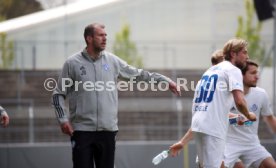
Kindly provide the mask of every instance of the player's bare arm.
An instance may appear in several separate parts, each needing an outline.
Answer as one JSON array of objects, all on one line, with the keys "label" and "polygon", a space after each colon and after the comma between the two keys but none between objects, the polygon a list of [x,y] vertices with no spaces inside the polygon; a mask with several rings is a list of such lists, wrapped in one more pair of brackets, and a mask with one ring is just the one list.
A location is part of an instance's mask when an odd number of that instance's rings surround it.
[{"label": "player's bare arm", "polygon": [[189,141],[193,139],[193,134],[191,128],[190,128],[183,137],[183,138],[174,144],[170,146],[169,151],[170,149],[170,155],[174,157],[178,155],[180,151],[185,145],[189,143]]},{"label": "player's bare arm", "polygon": [[234,100],[235,103],[238,110],[239,111],[247,118],[252,121],[256,121],[256,115],[253,113],[249,113],[249,110],[248,110],[246,101],[245,101],[243,92],[239,90],[233,90],[232,92]]}]

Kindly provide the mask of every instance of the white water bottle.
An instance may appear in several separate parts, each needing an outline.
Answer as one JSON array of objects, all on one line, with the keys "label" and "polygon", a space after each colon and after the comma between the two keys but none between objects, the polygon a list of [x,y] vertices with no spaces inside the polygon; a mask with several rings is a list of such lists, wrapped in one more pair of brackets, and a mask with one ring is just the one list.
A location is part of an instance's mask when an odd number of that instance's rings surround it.
[{"label": "white water bottle", "polygon": [[154,165],[158,165],[162,160],[166,159],[169,155],[169,150],[165,150],[163,151],[159,154],[153,158],[152,162]]}]

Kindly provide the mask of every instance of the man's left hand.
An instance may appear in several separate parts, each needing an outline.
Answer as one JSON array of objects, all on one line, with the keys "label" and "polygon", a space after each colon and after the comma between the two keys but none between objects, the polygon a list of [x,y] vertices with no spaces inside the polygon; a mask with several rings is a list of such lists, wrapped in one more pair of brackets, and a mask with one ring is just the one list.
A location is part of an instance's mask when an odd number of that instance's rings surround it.
[{"label": "man's left hand", "polygon": [[181,96],[181,92],[179,87],[177,87],[176,83],[172,81],[169,83],[169,88],[171,91],[172,92],[178,96]]}]

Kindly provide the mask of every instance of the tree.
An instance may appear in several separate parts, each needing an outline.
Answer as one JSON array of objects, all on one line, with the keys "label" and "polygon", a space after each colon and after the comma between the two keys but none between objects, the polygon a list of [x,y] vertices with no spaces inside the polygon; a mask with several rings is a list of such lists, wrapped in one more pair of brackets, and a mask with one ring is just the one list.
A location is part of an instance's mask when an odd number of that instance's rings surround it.
[{"label": "tree", "polygon": [[261,63],[263,60],[265,56],[265,50],[264,46],[261,45],[261,40],[260,33],[262,28],[262,24],[258,21],[258,22],[254,24],[254,18],[255,10],[254,5],[252,0],[244,0],[245,4],[246,13],[246,17],[245,20],[242,16],[238,16],[238,27],[236,33],[236,37],[239,37],[244,39],[248,41],[249,44],[248,49],[250,59],[255,60]]},{"label": "tree", "polygon": [[12,41],[7,41],[6,37],[7,37],[5,33],[0,33],[0,55],[1,59],[0,62],[1,60],[0,68],[7,69],[11,67],[14,59],[14,55],[13,48],[14,48],[13,43]]},{"label": "tree", "polygon": [[13,0],[1,0],[0,3],[0,21],[6,20],[6,15],[4,15],[8,12],[6,11],[9,10],[12,4]]},{"label": "tree", "polygon": [[[17,17],[35,12],[39,11],[43,9],[40,3],[35,0],[0,0],[0,22],[9,19]],[[13,41],[8,41],[7,38],[7,34],[1,31],[0,36],[0,68],[7,69],[11,67],[14,59],[14,48]]]},{"label": "tree", "polygon": [[40,2],[39,2],[35,0],[1,0],[0,3],[0,21],[6,20],[9,19],[14,18],[28,14],[42,10],[43,10],[42,6],[41,6]]},{"label": "tree", "polygon": [[138,54],[135,43],[130,40],[130,28],[128,24],[124,24],[120,32],[116,33],[115,37],[115,41],[113,45],[113,52],[128,63],[129,64],[137,67],[141,67],[143,66],[142,59]]}]

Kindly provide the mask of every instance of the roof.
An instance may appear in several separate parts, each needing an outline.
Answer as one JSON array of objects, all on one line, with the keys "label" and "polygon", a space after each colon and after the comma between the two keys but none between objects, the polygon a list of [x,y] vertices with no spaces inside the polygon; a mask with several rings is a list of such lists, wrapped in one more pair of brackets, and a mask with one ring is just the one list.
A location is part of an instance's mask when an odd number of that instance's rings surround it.
[{"label": "roof", "polygon": [[82,0],[84,1],[80,1],[73,3],[50,9],[45,10],[43,11],[37,12],[12,19],[2,22],[0,22],[0,32],[7,32],[22,28],[33,25],[49,21],[54,19],[61,18],[65,16],[72,15],[89,9],[102,6],[120,0]]}]

